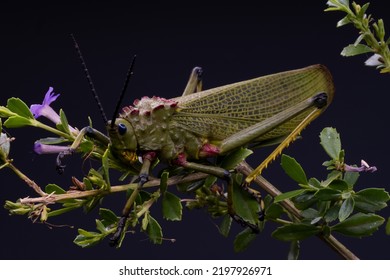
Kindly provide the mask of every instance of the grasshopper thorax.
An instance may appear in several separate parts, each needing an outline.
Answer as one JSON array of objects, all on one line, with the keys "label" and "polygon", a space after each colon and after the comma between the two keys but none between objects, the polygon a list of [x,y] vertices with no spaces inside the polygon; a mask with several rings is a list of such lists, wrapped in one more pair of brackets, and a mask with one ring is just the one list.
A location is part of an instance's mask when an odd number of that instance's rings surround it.
[{"label": "grasshopper thorax", "polygon": [[108,134],[111,142],[111,150],[113,154],[114,154],[124,162],[127,163],[131,163],[137,160],[137,152],[136,154],[138,144],[134,130],[130,122],[124,118],[117,118],[113,126],[109,121],[107,125]]}]

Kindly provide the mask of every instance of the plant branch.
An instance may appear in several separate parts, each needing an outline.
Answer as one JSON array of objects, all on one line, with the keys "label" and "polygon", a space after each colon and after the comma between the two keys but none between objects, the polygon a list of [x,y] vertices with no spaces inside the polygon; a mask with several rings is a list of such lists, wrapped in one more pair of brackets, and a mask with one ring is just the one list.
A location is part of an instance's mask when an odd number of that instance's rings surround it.
[{"label": "plant branch", "polygon": [[[358,260],[359,258],[332,235],[329,236],[319,235],[317,236],[324,241],[334,250],[341,256],[346,259],[351,260]],[[282,193],[274,186],[263,177],[261,176],[257,176],[254,181],[258,185],[265,191],[273,197]],[[294,205],[290,200],[284,200],[279,203],[290,213],[295,217],[299,219],[303,218],[300,213],[300,212]],[[238,171],[242,173],[247,176],[252,173],[253,169],[247,162],[243,161],[238,167]]]}]

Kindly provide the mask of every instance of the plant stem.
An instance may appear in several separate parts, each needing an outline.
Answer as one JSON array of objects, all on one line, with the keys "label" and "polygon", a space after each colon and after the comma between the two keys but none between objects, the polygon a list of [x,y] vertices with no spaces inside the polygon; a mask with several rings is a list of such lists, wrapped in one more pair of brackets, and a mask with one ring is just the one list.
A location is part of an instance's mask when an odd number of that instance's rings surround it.
[{"label": "plant stem", "polygon": [[17,168],[10,162],[9,161],[7,167],[8,167],[20,178],[25,182],[37,193],[43,198],[47,196],[48,194],[43,191],[34,181],[29,178]]},{"label": "plant stem", "polygon": [[[319,238],[325,242],[342,257],[349,260],[358,260],[359,258],[333,236],[331,234],[330,236],[318,235]],[[274,197],[282,193],[274,186],[263,177],[261,176],[257,176],[254,181],[258,185],[265,191]],[[303,218],[300,213],[300,212],[294,205],[290,200],[284,200],[279,203],[290,213],[295,217],[299,219]],[[244,160],[238,167],[237,170],[245,175],[249,175],[253,170]]]},{"label": "plant stem", "polygon": [[[30,197],[20,199],[20,203],[24,204],[35,203],[53,203],[69,199],[77,199],[100,195],[106,195],[119,192],[123,192],[132,189],[137,189],[137,184],[135,183],[123,185],[111,186],[110,190],[99,190],[101,189],[82,191],[76,191],[68,192],[64,194],[51,194],[49,195],[45,193],[42,197],[28,198]],[[175,185],[180,182],[180,183],[184,183],[199,180],[207,177],[209,175],[202,173],[193,173],[186,176],[174,176],[168,179],[168,185]],[[160,179],[152,179],[144,184],[142,188],[155,187],[160,185]]]}]

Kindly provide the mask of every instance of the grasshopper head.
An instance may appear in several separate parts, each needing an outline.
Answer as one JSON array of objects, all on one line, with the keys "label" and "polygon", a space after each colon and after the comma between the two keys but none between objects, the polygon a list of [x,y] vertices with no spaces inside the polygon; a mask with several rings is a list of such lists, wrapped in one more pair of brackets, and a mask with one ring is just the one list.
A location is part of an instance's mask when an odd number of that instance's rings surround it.
[{"label": "grasshopper head", "polygon": [[135,135],[134,130],[130,122],[123,118],[116,118],[114,124],[108,123],[107,126],[108,133],[111,141],[111,149],[114,155],[118,156],[122,161],[131,163],[138,160],[138,158],[136,153],[137,149],[137,140]]}]

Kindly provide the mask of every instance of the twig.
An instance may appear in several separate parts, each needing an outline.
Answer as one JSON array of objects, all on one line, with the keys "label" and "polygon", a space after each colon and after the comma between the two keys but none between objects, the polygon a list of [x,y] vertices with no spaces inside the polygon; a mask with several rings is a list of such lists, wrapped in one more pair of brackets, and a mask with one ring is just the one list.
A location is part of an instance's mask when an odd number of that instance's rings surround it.
[{"label": "twig", "polygon": [[[24,204],[35,203],[42,203],[49,204],[69,199],[76,199],[100,195],[106,195],[114,193],[126,191],[130,189],[135,189],[137,186],[136,182],[131,184],[113,186],[108,190],[100,190],[98,189],[94,190],[80,191],[76,191],[68,192],[64,194],[51,194],[49,195],[45,193],[45,195],[41,197],[29,198],[30,197],[20,199],[20,203]],[[180,182],[180,183],[184,183],[199,180],[207,177],[209,175],[202,173],[194,173],[184,176],[174,176],[168,179],[168,185],[175,185]],[[160,185],[160,179],[152,179],[144,184],[142,188],[155,187]]]},{"label": "twig", "polygon": [[10,162],[9,161],[7,167],[8,167],[18,176],[25,182],[38,194],[42,197],[46,197],[48,194],[41,189],[37,184],[23,173]]}]

